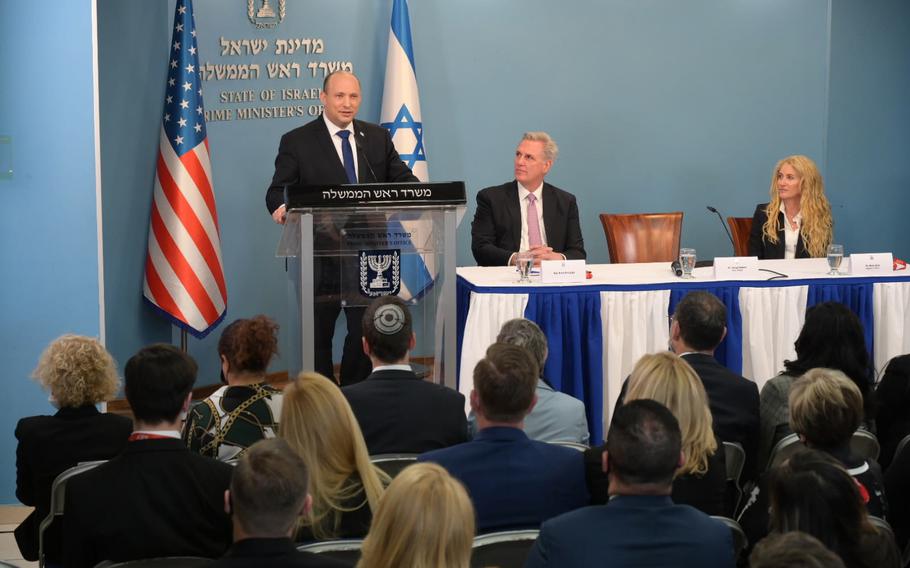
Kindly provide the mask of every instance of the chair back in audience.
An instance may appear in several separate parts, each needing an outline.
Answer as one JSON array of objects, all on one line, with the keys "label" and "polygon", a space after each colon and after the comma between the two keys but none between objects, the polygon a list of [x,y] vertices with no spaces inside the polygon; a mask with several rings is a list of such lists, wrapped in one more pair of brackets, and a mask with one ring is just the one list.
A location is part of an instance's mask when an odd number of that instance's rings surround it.
[{"label": "chair back in audience", "polygon": [[748,256],[749,243],[749,239],[752,227],[753,221],[752,217],[727,217],[726,220],[729,227],[733,241],[734,250],[735,256]]},{"label": "chair back in audience", "polygon": [[734,550],[734,558],[738,565],[739,558],[748,545],[748,540],[744,531],[737,521],[731,518],[720,516],[712,516],[712,518],[720,521],[727,525],[731,531]]},{"label": "chair back in audience", "polygon": [[346,562],[352,565],[356,564],[360,558],[363,539],[338,539],[299,545],[298,550],[319,554]]},{"label": "chair back in audience", "polygon": [[738,509],[742,496],[741,476],[746,458],[746,454],[743,448],[739,443],[733,442],[723,442],[725,455],[726,477],[728,486],[729,502],[726,503],[729,515],[734,516]]},{"label": "chair back in audience", "polygon": [[370,461],[393,479],[406,467],[415,463],[419,454],[405,453],[397,453],[395,454],[379,454],[370,456]]},{"label": "chair back in audience", "polygon": [[767,469],[771,469],[780,465],[787,459],[796,453],[803,451],[808,448],[799,439],[798,435],[794,433],[786,436],[777,442],[771,452]]},{"label": "chair back in audience", "polygon": [[859,428],[852,436],[850,442],[850,449],[852,453],[859,457],[866,459],[877,461],[880,451],[880,445],[875,434],[863,428]]},{"label": "chair back in audience", "polygon": [[524,568],[529,552],[539,533],[538,529],[528,529],[494,532],[476,536],[473,545],[471,561],[471,568],[483,568],[493,566],[500,568]]},{"label": "chair back in audience", "polygon": [[82,462],[60,473],[55,479],[52,485],[50,498],[49,513],[40,523],[38,532],[39,550],[39,567],[44,567],[46,561],[44,551],[44,539],[45,533],[56,517],[64,515],[64,509],[66,485],[69,479],[75,476],[90,470],[107,461],[106,459],[96,461]]},{"label": "chair back in audience", "polygon": [[902,454],[902,452],[910,451],[910,434],[901,439],[897,446],[892,459],[892,463],[896,462],[898,456]]},{"label": "chair back in audience", "polygon": [[868,518],[870,523],[881,534],[895,542],[895,534],[890,524],[884,519],[880,517],[869,515]]},{"label": "chair back in audience", "polygon": [[208,566],[212,564],[215,560],[209,558],[189,556],[178,556],[174,557],[162,557],[134,560],[122,562],[114,562],[106,561],[98,564],[95,568],[200,568]]},{"label": "chair back in audience", "polygon": [[574,449],[580,452],[584,452],[589,449],[589,446],[580,443],[567,441],[551,441],[550,444],[561,446],[569,448]]},{"label": "chair back in audience", "polygon": [[620,214],[600,213],[600,219],[606,236],[611,263],[660,262],[671,262],[677,258],[679,253],[683,212],[666,213]]}]

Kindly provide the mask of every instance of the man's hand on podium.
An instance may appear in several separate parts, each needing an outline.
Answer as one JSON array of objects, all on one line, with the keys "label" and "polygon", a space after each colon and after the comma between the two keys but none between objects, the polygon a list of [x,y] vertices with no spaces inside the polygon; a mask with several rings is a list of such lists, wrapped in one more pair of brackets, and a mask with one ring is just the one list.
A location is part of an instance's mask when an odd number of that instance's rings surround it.
[{"label": "man's hand on podium", "polygon": [[285,225],[287,215],[286,206],[287,205],[283,204],[277,208],[272,213],[273,220],[278,224]]}]

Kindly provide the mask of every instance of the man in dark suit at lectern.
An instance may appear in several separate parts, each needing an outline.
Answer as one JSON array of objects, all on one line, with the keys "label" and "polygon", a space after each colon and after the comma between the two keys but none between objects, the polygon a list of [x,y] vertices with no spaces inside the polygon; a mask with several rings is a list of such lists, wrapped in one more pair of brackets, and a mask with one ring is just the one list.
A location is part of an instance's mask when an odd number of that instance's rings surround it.
[{"label": "man in dark suit at lectern", "polygon": [[[266,205],[276,223],[283,224],[286,218],[283,189],[287,184],[338,184],[384,182],[415,182],[419,181],[401,160],[387,130],[375,124],[355,120],[361,101],[361,86],[356,76],[348,72],[334,72],[326,77],[320,99],[325,107],[323,115],[310,122],[283,135],[280,142],[273,178],[266,195]],[[316,371],[328,377],[333,377],[332,342],[336,320],[342,307],[338,298],[341,267],[335,259],[319,258],[314,266],[317,300],[315,314],[315,346]],[[345,307],[347,330],[341,366],[341,384],[351,384],[362,380],[371,372],[371,363],[361,349],[363,307]]]}]

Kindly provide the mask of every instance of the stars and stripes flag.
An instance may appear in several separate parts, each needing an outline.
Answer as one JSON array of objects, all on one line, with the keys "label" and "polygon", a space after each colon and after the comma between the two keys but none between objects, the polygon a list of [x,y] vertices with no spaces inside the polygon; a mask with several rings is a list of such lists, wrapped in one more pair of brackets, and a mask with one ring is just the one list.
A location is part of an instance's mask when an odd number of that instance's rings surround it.
[{"label": "stars and stripes flag", "polygon": [[[396,149],[401,159],[408,165],[419,180],[424,182],[429,181],[427,162],[423,139],[423,129],[407,0],[394,0],[391,18],[381,116],[381,125],[389,130]],[[404,230],[416,236],[409,247],[403,250],[400,297],[404,299],[419,298],[433,286],[435,271],[433,257],[421,255],[423,242],[427,240],[432,223],[424,220],[410,220],[406,217],[399,216],[390,220],[388,229],[395,231]]]},{"label": "stars and stripes flag", "polygon": [[204,336],[216,326],[225,315],[227,297],[222,260],[219,227],[213,188],[198,60],[195,24],[191,0],[178,0],[176,5],[158,153],[145,268],[144,295],[147,300],[166,314],[177,325],[198,337]]}]

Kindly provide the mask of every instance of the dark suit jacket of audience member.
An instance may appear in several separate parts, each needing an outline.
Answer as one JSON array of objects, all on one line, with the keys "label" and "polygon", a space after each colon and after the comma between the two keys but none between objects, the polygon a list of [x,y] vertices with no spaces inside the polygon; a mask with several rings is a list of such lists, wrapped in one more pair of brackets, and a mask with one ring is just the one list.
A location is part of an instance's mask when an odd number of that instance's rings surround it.
[{"label": "dark suit jacket of audience member", "polygon": [[[485,188],[477,194],[477,207],[472,225],[472,252],[479,266],[503,266],[507,264],[511,255],[520,249],[522,220],[517,181],[513,180],[503,185]],[[579,221],[579,214],[575,196],[545,182],[542,189],[544,232],[546,237],[546,244],[556,252],[564,254],[567,259],[586,259],[586,254]]]},{"label": "dark suit jacket of audience member", "polygon": [[420,453],[468,441],[464,396],[449,388],[422,380],[412,371],[390,369],[372,373],[364,381],[344,388],[343,392],[350,404],[361,428],[370,454],[403,453]]},{"label": "dark suit jacket of audience member", "polygon": [[902,439],[910,433],[910,414],[907,410],[910,406],[910,355],[902,355],[891,360],[876,390],[876,396],[879,406],[875,419],[876,427],[876,434],[881,444],[881,450],[879,461],[883,469],[887,470],[890,464],[897,447]]},{"label": "dark suit jacket of audience member", "polygon": [[298,551],[295,544],[289,538],[251,538],[239,541],[233,544],[224,557],[211,564],[211,568],[336,568],[349,567],[354,565],[330,557],[325,554],[317,554],[309,552]]},{"label": "dark suit jacket of audience member", "polygon": [[529,439],[521,429],[508,427],[491,427],[480,430],[472,441],[421,455],[418,460],[440,464],[464,484],[473,502],[477,518],[478,533],[509,528],[536,528],[544,520],[588,504],[588,494],[585,487],[583,455],[576,450]]},{"label": "dark suit jacket of audience member", "polygon": [[232,467],[219,461],[191,453],[180,439],[151,439],[130,442],[118,457],[69,481],[66,493],[64,523],[64,554],[66,567],[91,567],[103,560],[122,561],[163,556],[185,556],[220,557],[232,542],[231,518],[224,512],[224,492],[229,486]]},{"label": "dark suit jacket of audience member", "polygon": [[895,532],[899,548],[903,550],[910,539],[910,448],[908,448],[893,460],[884,477],[885,491],[889,501],[889,521]]},{"label": "dark suit jacket of audience member", "polygon": [[562,515],[544,523],[539,536],[531,550],[526,566],[530,568],[586,568],[596,566],[624,566],[691,568],[732,568],[734,564],[731,532],[725,525],[688,506],[674,504],[668,496],[617,496],[606,505],[588,507]]},{"label": "dark suit jacket of audience member", "polygon": [[[17,483],[16,496],[23,504],[36,507],[31,513],[15,530],[15,536],[24,560],[38,560],[38,527],[49,511],[51,488],[56,477],[65,470],[81,462],[110,459],[123,449],[132,430],[132,421],[128,418],[112,414],[102,414],[92,405],[78,408],[62,408],[54,416],[35,416],[21,419],[14,430],[17,441]],[[45,553],[50,562],[60,562],[62,558],[62,539],[59,521],[52,524],[45,535]]]},{"label": "dark suit jacket of audience member", "polygon": [[[721,442],[717,439],[718,449],[708,460],[708,471],[703,475],[688,474],[677,477],[674,481],[671,495],[673,503],[691,506],[709,515],[731,516],[731,512],[725,510],[726,475],[725,452]],[[586,471],[586,478],[593,505],[604,504],[609,501],[609,476],[602,470],[602,454],[605,446],[601,445],[584,451]]]},{"label": "dark suit jacket of audience member", "polygon": [[[783,259],[785,255],[785,233],[784,226],[785,221],[783,213],[778,213],[779,217],[778,243],[772,243],[766,240],[763,234],[763,226],[767,219],[766,208],[768,204],[764,203],[757,206],[753,216],[753,223],[750,235],[748,252],[750,256],[756,256],[760,259]],[[797,241],[795,258],[811,258],[805,247],[801,234],[800,234]]]}]

